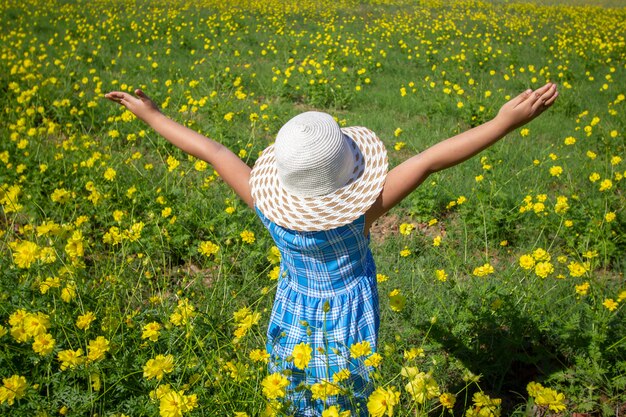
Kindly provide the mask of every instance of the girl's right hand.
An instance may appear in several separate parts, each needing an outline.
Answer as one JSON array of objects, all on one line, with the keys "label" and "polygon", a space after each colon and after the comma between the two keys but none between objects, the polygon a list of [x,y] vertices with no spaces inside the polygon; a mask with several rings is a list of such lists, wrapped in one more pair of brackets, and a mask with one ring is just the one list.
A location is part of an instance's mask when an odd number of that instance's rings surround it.
[{"label": "girl's right hand", "polygon": [[528,123],[552,105],[558,96],[556,84],[548,83],[535,91],[527,90],[503,105],[495,119],[503,123],[509,131]]},{"label": "girl's right hand", "polygon": [[128,93],[124,92],[115,91],[105,94],[105,98],[118,103],[126,107],[131,112],[140,119],[146,122],[152,117],[161,113],[156,104],[140,89],[135,90],[136,97]]}]

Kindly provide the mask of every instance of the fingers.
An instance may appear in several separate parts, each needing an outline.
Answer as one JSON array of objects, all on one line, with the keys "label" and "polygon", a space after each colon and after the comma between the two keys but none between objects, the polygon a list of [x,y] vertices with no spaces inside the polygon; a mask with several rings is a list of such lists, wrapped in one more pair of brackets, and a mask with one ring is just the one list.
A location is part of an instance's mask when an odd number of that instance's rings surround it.
[{"label": "fingers", "polygon": [[544,86],[536,90],[533,94],[531,101],[531,107],[533,111],[542,111],[553,103],[558,95],[556,84],[549,83]]},{"label": "fingers", "polygon": [[514,106],[514,107],[525,101],[528,97],[530,97],[532,93],[532,89],[528,89],[520,94],[518,96],[511,100],[511,102]]}]

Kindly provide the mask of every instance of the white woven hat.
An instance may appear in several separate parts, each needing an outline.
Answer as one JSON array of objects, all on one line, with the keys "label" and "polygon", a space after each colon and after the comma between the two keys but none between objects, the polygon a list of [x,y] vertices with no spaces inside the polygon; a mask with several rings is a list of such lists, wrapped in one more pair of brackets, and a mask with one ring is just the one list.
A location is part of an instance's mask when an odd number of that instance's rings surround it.
[{"label": "white woven hat", "polygon": [[317,231],[331,229],[350,223],[368,210],[379,195],[384,183],[388,166],[386,150],[381,140],[371,131],[363,127],[340,128],[331,115],[320,112],[305,112],[291,119],[280,129],[274,144],[265,149],[253,167],[250,180],[251,190],[255,204],[265,216],[280,226],[299,231]]}]

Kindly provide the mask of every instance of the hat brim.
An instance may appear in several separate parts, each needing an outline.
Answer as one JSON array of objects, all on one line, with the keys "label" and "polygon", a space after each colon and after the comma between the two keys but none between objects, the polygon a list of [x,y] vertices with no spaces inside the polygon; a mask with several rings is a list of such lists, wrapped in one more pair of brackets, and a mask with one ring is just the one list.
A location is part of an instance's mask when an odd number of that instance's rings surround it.
[{"label": "hat brim", "polygon": [[384,145],[375,133],[364,127],[341,128],[343,132],[359,150],[353,154],[362,156],[362,162],[356,161],[355,178],[346,185],[329,194],[313,197],[300,197],[286,191],[279,180],[275,161],[273,144],[266,148],[256,162],[251,172],[250,183],[252,196],[256,207],[269,219],[280,226],[297,231],[315,231],[328,230],[351,223],[369,209],[378,197],[383,187],[388,167],[387,153]]}]

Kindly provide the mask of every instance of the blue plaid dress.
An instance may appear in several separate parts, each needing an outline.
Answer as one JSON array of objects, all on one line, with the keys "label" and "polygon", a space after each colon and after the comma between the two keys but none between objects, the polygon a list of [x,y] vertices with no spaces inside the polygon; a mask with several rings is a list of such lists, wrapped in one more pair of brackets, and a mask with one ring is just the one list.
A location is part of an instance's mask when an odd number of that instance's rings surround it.
[{"label": "blue plaid dress", "polygon": [[[289,371],[290,384],[286,401],[294,408],[289,412],[296,416],[320,416],[323,410],[332,405],[339,405],[343,411],[350,410],[352,416],[367,416],[367,399],[372,390],[369,374],[370,368],[363,363],[367,357],[351,358],[350,348],[353,344],[368,341],[372,352],[376,352],[379,323],[379,309],[375,266],[369,246],[369,237],[364,236],[364,214],[350,224],[326,231],[310,232],[299,232],[284,228],[267,219],[257,208],[257,213],[272,236],[281,254],[281,272],[267,334],[267,351],[270,355],[270,373]],[[303,342],[309,344],[313,349],[311,362],[304,371],[297,368],[290,360],[294,347]],[[327,396],[325,400],[313,398],[310,386],[325,380],[341,390],[335,395]],[[339,383],[334,383],[333,375],[342,370],[349,370],[349,378]]]}]

